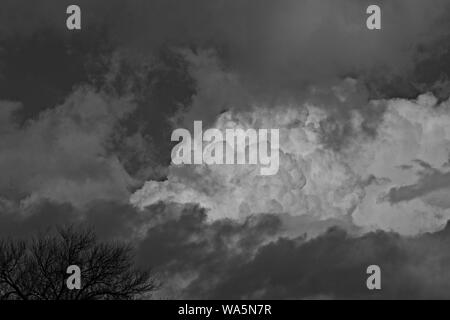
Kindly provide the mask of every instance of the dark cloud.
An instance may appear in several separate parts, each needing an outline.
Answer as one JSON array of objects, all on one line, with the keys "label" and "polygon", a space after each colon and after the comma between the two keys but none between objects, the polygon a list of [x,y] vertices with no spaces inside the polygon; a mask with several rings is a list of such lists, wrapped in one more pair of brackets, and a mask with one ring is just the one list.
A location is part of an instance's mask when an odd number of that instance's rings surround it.
[{"label": "dark cloud", "polygon": [[[342,229],[334,227],[319,237],[308,240],[305,235],[295,238],[279,238],[284,225],[278,216],[272,215],[250,217],[244,222],[225,220],[207,223],[205,213],[197,208],[187,206],[181,210],[161,204],[150,209],[154,216],[164,214],[163,220],[148,229],[147,235],[140,245],[140,258],[142,263],[152,265],[166,277],[168,283],[173,284],[182,274],[190,284],[178,284],[182,290],[177,292],[178,297],[229,299],[260,298],[269,299],[333,298],[344,299],[403,299],[448,298],[450,280],[445,271],[448,266],[448,248],[449,226],[437,233],[408,238],[392,233],[380,231],[359,236],[350,234]],[[366,286],[367,267],[373,264],[379,265],[382,271],[382,291],[369,291]]]},{"label": "dark cloud", "polygon": [[[214,237],[208,242],[202,244],[201,237],[186,234],[180,239],[178,235],[166,242],[149,235],[145,241],[146,249],[159,252],[161,244],[166,245],[164,259],[166,268],[183,265],[183,269],[177,272],[195,273],[193,280],[180,296],[195,298],[236,299],[254,298],[273,299],[310,299],[317,298],[350,299],[403,299],[448,298],[450,279],[444,271],[448,266],[448,246],[446,242],[448,235],[448,228],[435,235],[426,235],[416,238],[403,238],[395,234],[382,232],[370,233],[360,237],[351,236],[340,229],[332,229],[318,238],[308,241],[303,238],[291,239],[284,238],[255,247],[251,250],[244,250],[238,242],[234,247],[225,246]],[[369,291],[366,286],[367,267],[373,264],[379,265],[382,271],[382,291]],[[174,239],[183,240],[185,244],[177,251]],[[191,229],[196,235],[192,224],[180,225],[181,230]],[[169,231],[179,234],[176,229],[165,229]],[[214,226],[212,225],[204,232],[209,233]],[[153,239],[155,248],[148,244]],[[242,233],[250,231],[241,227]],[[223,234],[216,228],[217,236]],[[187,238],[194,242],[186,243]],[[234,230],[228,226],[229,231]]]},{"label": "dark cloud", "polygon": [[249,218],[242,223],[229,219],[225,219],[207,223],[207,216],[205,210],[195,205],[180,206],[175,204],[169,205],[161,203],[147,209],[153,214],[153,221],[159,221],[148,229],[145,239],[140,243],[140,250],[142,262],[156,265],[167,266],[175,271],[185,267],[200,272],[203,263],[219,266],[230,258],[230,253],[242,250],[241,254],[245,256],[252,249],[268,237],[276,234],[280,230],[281,222],[276,216],[270,215]]},{"label": "dark cloud", "polygon": [[132,55],[122,54],[114,69],[106,86],[107,91],[111,90],[115,93],[127,93],[131,92],[136,108],[129,116],[118,122],[115,133],[112,137],[111,151],[117,155],[129,173],[137,177],[159,179],[165,176],[164,167],[170,163],[170,151],[172,144],[170,137],[172,126],[171,119],[177,113],[187,109],[195,92],[195,82],[189,74],[187,61],[178,53],[164,46],[150,58],[146,59]]},{"label": "dark cloud", "polygon": [[[87,210],[81,211],[68,204],[58,204],[44,200],[38,205],[13,212],[2,209],[0,213],[0,231],[2,235],[27,236],[61,225],[84,225],[92,226],[100,238],[130,241],[136,245],[138,263],[143,266],[152,267],[163,285],[157,296],[168,298],[195,298],[238,299],[251,298],[274,299],[313,299],[317,298],[350,299],[400,299],[449,298],[450,278],[445,272],[450,258],[448,252],[449,226],[436,233],[412,237],[403,237],[394,233],[379,231],[361,235],[350,233],[339,227],[332,227],[320,236],[309,239],[308,234],[297,230],[297,235],[291,232],[288,238],[286,231],[299,219],[304,227],[307,223],[300,217],[282,217],[270,214],[249,217],[243,221],[224,219],[208,222],[205,211],[195,205],[158,204],[141,211],[124,204],[100,201],[92,204]],[[382,291],[369,291],[366,287],[366,267],[373,264],[379,265],[382,271]]]},{"label": "dark cloud", "polygon": [[[352,74],[369,74],[384,78],[394,86],[396,77],[403,80],[406,71],[414,71],[416,61],[424,62],[423,66],[429,65],[430,60],[436,61],[436,47],[443,48],[442,40],[448,35],[448,1],[435,1],[432,6],[421,0],[392,2],[384,1],[374,2],[382,7],[382,32],[373,32],[366,29],[365,23],[367,6],[375,3],[368,1],[333,1],[329,0],[313,1],[282,0],[278,2],[247,0],[237,2],[197,0],[179,2],[175,0],[131,1],[77,1],[82,9],[85,32],[90,32],[98,25],[105,25],[109,34],[122,46],[152,51],[164,44],[180,46],[211,47],[216,48],[225,64],[254,80],[265,88],[271,87],[277,92],[291,88],[296,92],[307,84]],[[61,33],[65,33],[65,9],[69,2],[47,0],[32,6],[23,1],[3,1],[0,30],[7,34],[16,31],[27,34],[43,25],[51,27]],[[427,68],[428,73],[419,72],[422,78],[420,82],[433,82],[438,79],[431,75],[433,68]],[[441,54],[437,57],[444,59],[445,55]],[[384,88],[381,83],[376,89]]]},{"label": "dark cloud", "polygon": [[0,98],[4,100],[19,101],[24,106],[16,112],[15,117],[21,123],[30,118],[35,118],[41,112],[62,103],[75,87],[85,84],[100,85],[100,75],[104,74],[107,70],[111,48],[109,46],[107,35],[104,30],[93,30],[87,33],[62,34],[53,28],[41,27],[31,34],[14,34],[3,37],[0,41]]},{"label": "dark cloud", "polygon": [[[322,236],[309,242],[305,242],[300,239],[296,240],[280,239],[261,248],[252,260],[236,268],[211,294],[216,298],[256,298],[281,299],[328,298],[341,298],[399,297],[397,281],[401,282],[400,286],[407,285],[413,287],[415,282],[406,275],[401,274],[403,267],[408,264],[408,258],[397,243],[398,238],[392,235],[382,233],[366,235],[362,238],[351,238],[345,232],[338,229],[332,229]],[[382,268],[383,291],[378,295],[367,290],[366,283],[367,278],[366,269],[370,264],[377,264]],[[398,270],[392,270],[393,266]]]},{"label": "dark cloud", "polygon": [[132,240],[134,232],[140,223],[144,222],[150,218],[144,219],[135,208],[123,203],[111,201],[93,201],[86,207],[82,209],[77,208],[69,203],[59,203],[46,199],[44,199],[27,207],[3,200],[0,204],[0,235],[4,236],[27,237],[40,232],[44,232],[52,228],[63,226],[78,225],[83,225],[92,227],[98,236],[103,239],[111,239]]},{"label": "dark cloud", "polygon": [[[332,230],[318,238],[305,243],[289,240],[281,240],[263,247],[251,262],[245,264],[220,286],[215,291],[218,297],[305,298],[323,297],[336,298],[373,298],[380,299],[443,298],[448,297],[449,280],[445,272],[438,272],[447,265],[448,257],[444,248],[448,233],[448,228],[438,234],[406,239],[394,234],[380,232],[367,234],[361,237],[352,237],[340,230]],[[382,290],[373,292],[367,290],[364,282],[367,278],[366,267],[372,264],[379,265],[382,271]],[[434,250],[427,249],[434,246],[439,246]]]},{"label": "dark cloud", "polygon": [[44,231],[49,228],[60,225],[75,223],[78,221],[78,217],[70,204],[57,204],[50,201],[43,201],[25,210],[21,210],[13,203],[2,201],[0,205],[0,233],[2,237],[9,236],[22,237],[26,237],[40,231]]},{"label": "dark cloud", "polygon": [[420,160],[415,161],[419,164],[420,168],[416,173],[418,177],[417,181],[413,184],[396,187],[391,188],[382,198],[393,204],[405,201],[409,201],[418,198],[423,198],[430,204],[444,208],[448,208],[449,206],[448,200],[446,194],[450,186],[450,173],[434,168],[429,164]]}]

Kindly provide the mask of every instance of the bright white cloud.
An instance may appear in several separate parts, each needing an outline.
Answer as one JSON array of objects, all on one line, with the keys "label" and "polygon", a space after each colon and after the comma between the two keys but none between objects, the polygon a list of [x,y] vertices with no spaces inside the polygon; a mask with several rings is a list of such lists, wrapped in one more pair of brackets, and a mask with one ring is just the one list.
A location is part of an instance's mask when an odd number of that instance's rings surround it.
[{"label": "bright white cloud", "polygon": [[[415,183],[418,179],[415,170],[405,170],[405,166],[418,166],[414,161],[418,159],[438,168],[443,168],[448,161],[450,146],[450,111],[447,102],[437,105],[437,99],[428,93],[413,100],[394,99],[386,101],[370,101],[373,105],[386,104],[386,109],[374,137],[366,134],[362,128],[364,115],[356,108],[350,113],[350,118],[344,120],[350,123],[352,134],[339,150],[334,150],[322,143],[324,135],[329,134],[323,129],[324,122],[329,120],[327,108],[310,103],[283,105],[275,107],[255,106],[246,110],[234,109],[221,114],[211,126],[223,130],[230,128],[276,128],[280,130],[280,168],[278,174],[266,177],[258,175],[257,166],[243,165],[196,165],[180,167],[170,166],[167,182],[149,181],[131,197],[131,203],[143,208],[158,202],[197,203],[208,209],[209,219],[238,218],[260,213],[288,213],[295,216],[308,215],[320,221],[329,218],[345,219],[352,218],[355,224],[369,230],[378,229],[391,230],[406,234],[412,234],[439,229],[450,216],[450,211],[441,206],[433,206],[429,200],[420,197],[399,203],[391,203],[382,197],[392,188]],[[340,85],[331,88],[339,101],[344,102],[356,93],[356,80],[348,79]],[[224,78],[218,77],[218,84],[213,81],[205,83],[205,93],[218,90]],[[197,96],[205,94],[200,86]],[[190,120],[196,112],[191,110],[189,114]],[[197,62],[201,69],[206,66]]]}]

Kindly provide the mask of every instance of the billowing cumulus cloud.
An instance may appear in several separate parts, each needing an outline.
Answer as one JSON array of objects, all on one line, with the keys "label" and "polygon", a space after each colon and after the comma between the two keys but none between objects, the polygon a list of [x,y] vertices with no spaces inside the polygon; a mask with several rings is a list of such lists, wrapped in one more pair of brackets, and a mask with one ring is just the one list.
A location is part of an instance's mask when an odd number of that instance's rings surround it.
[{"label": "billowing cumulus cloud", "polygon": [[[384,100],[362,100],[357,80],[349,78],[330,87],[313,87],[301,103],[296,99],[289,104],[267,105],[258,103],[258,98],[243,94],[245,101],[253,104],[244,109],[234,108],[220,114],[210,126],[224,131],[228,128],[254,129],[267,128],[276,128],[280,130],[280,168],[277,174],[272,176],[260,176],[258,165],[201,165],[171,166],[166,181],[148,181],[144,187],[131,196],[131,202],[141,208],[162,201],[185,203],[197,203],[208,210],[208,216],[213,219],[243,217],[254,214],[271,212],[313,216],[318,219],[331,218],[346,219],[351,218],[356,225],[372,229],[392,230],[405,234],[413,234],[429,231],[435,231],[444,226],[449,216],[447,209],[437,205],[439,195],[435,193],[426,199],[418,194],[403,201],[387,201],[386,192],[393,196],[418,179],[412,166],[410,170],[404,168],[423,163],[445,170],[448,162],[448,129],[449,117],[448,102],[439,103],[433,94],[424,94],[413,100],[396,99]],[[201,103],[207,101],[213,106],[223,105],[224,101],[229,102],[227,92],[234,87],[239,88],[239,79],[217,67],[213,69],[215,58],[202,52],[197,60],[193,58],[192,72],[206,82],[198,81],[198,92],[193,101],[193,107],[185,114],[189,120],[202,110]],[[442,186],[423,185],[433,191],[445,187],[445,175],[441,175],[441,180],[432,182]],[[347,118],[335,117],[335,108],[343,108]],[[203,75],[205,68],[212,71]]]}]

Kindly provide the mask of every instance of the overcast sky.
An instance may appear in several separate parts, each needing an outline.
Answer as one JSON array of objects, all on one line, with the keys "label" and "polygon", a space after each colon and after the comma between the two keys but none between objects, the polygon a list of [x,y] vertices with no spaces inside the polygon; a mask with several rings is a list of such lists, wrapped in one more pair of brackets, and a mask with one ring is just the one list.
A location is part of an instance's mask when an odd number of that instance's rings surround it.
[{"label": "overcast sky", "polygon": [[[450,53],[449,1],[435,0],[432,5],[424,0],[367,1],[305,0],[189,0],[77,1],[82,11],[82,30],[70,31],[66,29],[66,7],[73,2],[52,0],[32,1],[1,0],[0,21],[0,235],[28,236],[52,226],[76,223],[91,224],[101,238],[131,241],[137,249],[137,262],[156,271],[163,285],[156,295],[160,298],[274,298],[278,299],[329,298],[450,298],[449,256],[450,180],[449,162],[450,140]],[[178,127],[192,128],[194,120],[202,120],[205,127],[276,128],[280,130],[280,169],[276,175],[264,177],[248,166],[174,166],[170,164],[171,132]],[[381,266],[383,291],[366,290],[366,268],[373,263]],[[382,30],[369,31],[366,27],[366,6],[377,3],[382,9]]]}]

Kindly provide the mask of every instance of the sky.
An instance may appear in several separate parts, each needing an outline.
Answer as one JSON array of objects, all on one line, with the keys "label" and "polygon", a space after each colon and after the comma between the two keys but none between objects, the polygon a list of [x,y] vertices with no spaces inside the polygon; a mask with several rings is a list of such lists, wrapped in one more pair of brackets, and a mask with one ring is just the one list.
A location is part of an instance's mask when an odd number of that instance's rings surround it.
[{"label": "sky", "polygon": [[[425,0],[366,1],[298,0],[263,1],[189,0],[78,1],[82,14],[82,29],[69,31],[66,27],[68,1],[44,0],[37,2],[0,0],[0,236],[27,237],[56,224],[90,224],[102,239],[130,241],[136,249],[136,264],[153,270],[162,284],[154,297],[166,299],[350,299],[449,298],[450,206],[450,103],[449,96],[450,2],[435,0],[432,5]],[[193,121],[203,121],[204,128],[277,128],[280,132],[280,169],[275,176],[260,176],[253,166],[194,165],[176,166],[171,164],[171,132],[177,128],[193,129]],[[369,291],[366,286],[366,266],[378,264],[382,271],[382,290]],[[381,6],[382,30],[366,29],[366,7],[372,3]]]}]

